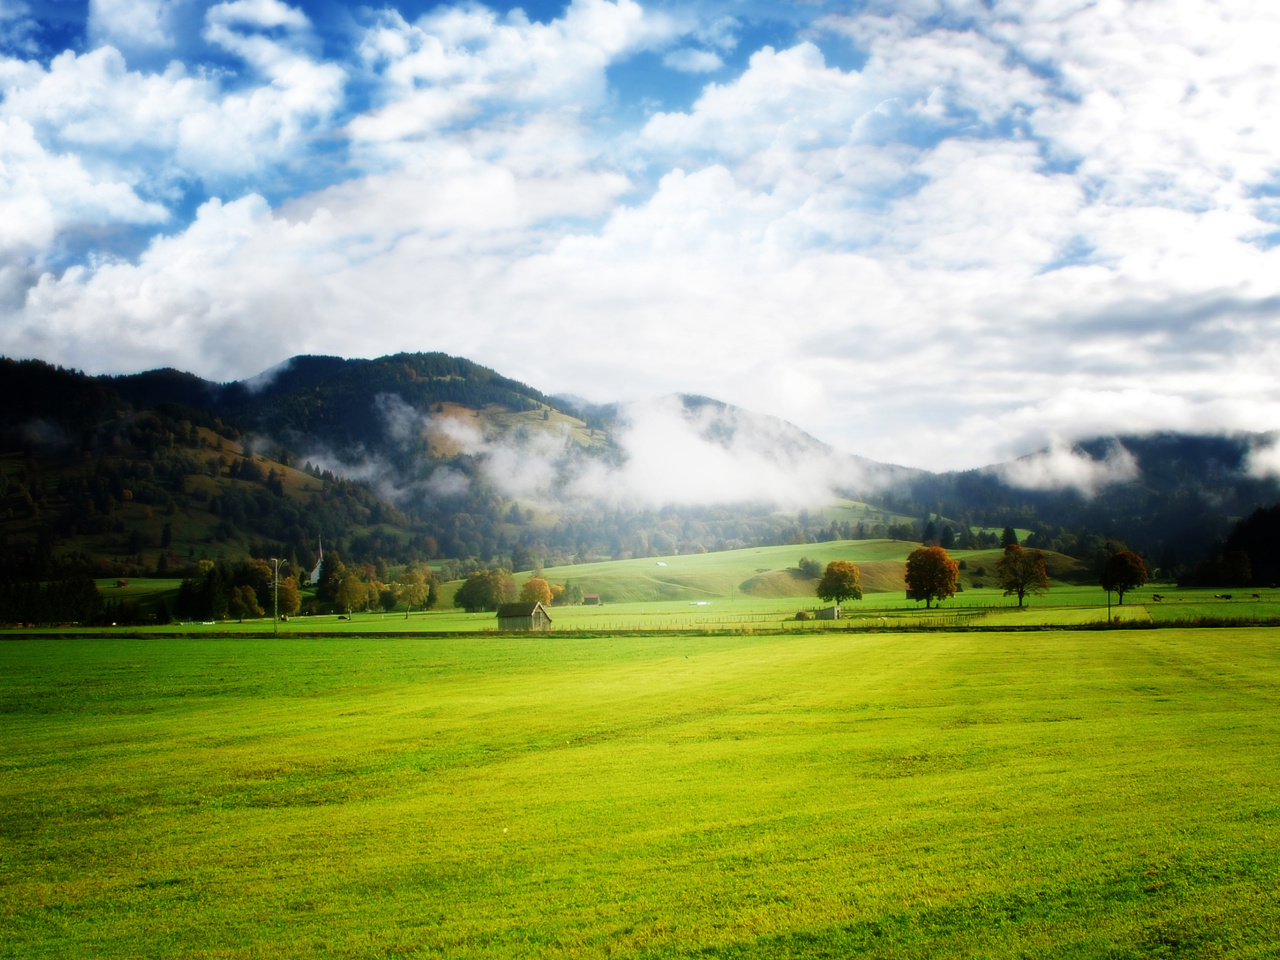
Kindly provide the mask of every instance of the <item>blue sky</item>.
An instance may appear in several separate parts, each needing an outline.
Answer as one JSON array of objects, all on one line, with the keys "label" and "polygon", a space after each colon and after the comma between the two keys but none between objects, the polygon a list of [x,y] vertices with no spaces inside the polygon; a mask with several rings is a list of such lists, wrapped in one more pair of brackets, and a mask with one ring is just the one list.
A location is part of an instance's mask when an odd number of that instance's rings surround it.
[{"label": "blue sky", "polygon": [[855,3],[637,2],[351,5],[319,0],[0,0],[0,352],[109,373],[172,365],[215,379],[246,378],[298,352],[371,357],[399,350],[439,350],[468,357],[539,388],[607,402],[697,392],[789,419],[844,451],[933,469],[978,466],[1086,435],[1176,429],[1219,432],[1280,430],[1280,94],[1274,62],[1280,11],[1270,0],[1180,3],[1163,0],[863,0]]}]

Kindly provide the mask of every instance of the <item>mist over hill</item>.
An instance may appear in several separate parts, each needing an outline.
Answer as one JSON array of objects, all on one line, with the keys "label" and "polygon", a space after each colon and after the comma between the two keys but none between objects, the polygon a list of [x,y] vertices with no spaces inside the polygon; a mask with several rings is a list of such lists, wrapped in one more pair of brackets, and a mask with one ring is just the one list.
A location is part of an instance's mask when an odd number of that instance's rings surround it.
[{"label": "mist over hill", "polygon": [[[186,558],[275,549],[309,564],[320,536],[362,562],[449,558],[484,563],[598,559],[832,539],[941,536],[961,546],[989,527],[1015,526],[1034,545],[1085,558],[1109,538],[1143,551],[1153,566],[1184,566],[1211,555],[1236,519],[1280,499],[1276,435],[1192,436],[1170,434],[1097,438],[1028,453],[1018,460],[974,470],[938,474],[884,464],[834,449],[786,421],[700,396],[674,395],[628,404],[593,405],[544,393],[464,359],[428,352],[359,360],[302,355],[246,381],[217,384],[171,368],[124,376],[92,377],[33,361],[5,361],[0,420],[5,511],[0,546],[11,555],[38,546],[48,554],[130,557],[155,565],[158,548],[175,564],[185,558],[168,542],[161,548],[155,509],[131,515],[138,491],[165,511]],[[85,490],[105,483],[117,493],[87,500]]]}]

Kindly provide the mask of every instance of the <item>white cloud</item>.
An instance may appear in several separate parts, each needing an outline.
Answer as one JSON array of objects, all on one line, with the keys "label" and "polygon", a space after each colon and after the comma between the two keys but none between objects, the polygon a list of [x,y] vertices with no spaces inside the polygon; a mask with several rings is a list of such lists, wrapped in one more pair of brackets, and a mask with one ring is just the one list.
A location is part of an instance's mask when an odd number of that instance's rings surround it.
[{"label": "white cloud", "polygon": [[742,21],[730,15],[722,15],[695,28],[692,35],[703,44],[725,52],[733,51],[738,46],[740,33],[743,27]]},{"label": "white cloud", "polygon": [[723,60],[716,54],[710,51],[688,48],[682,48],[663,55],[663,64],[672,69],[682,72],[694,74],[715,72],[724,66]]},{"label": "white cloud", "polygon": [[575,478],[570,494],[608,501],[635,503],[651,506],[757,501],[789,507],[811,506],[830,501],[835,487],[846,481],[851,485],[864,479],[851,464],[825,448],[809,445],[779,422],[738,411],[724,411],[711,404],[689,411],[677,397],[628,404],[617,440],[625,458],[620,466],[597,464]]},{"label": "white cloud", "polygon": [[[412,24],[390,9],[372,15],[353,64],[322,59],[307,17],[277,0],[239,0],[209,8],[205,37],[245,66],[241,76],[177,62],[160,73],[140,71],[110,46],[39,62],[0,59],[0,152],[5,260],[0,260],[0,349],[107,370],[171,363],[217,377],[244,376],[298,351],[370,356],[400,349],[438,349],[465,355],[543,388],[611,401],[688,390],[780,414],[847,450],[932,468],[978,466],[1073,437],[1154,429],[1273,430],[1280,422],[1280,248],[1258,241],[1278,230],[1274,141],[1280,92],[1270,47],[1280,13],[1269,4],[880,2],[808,25],[814,37],[845,38],[863,58],[857,71],[828,65],[816,42],[755,49],[746,68],[705,86],[689,108],[632,120],[608,69],[643,49],[670,58],[732,51],[752,24],[600,0],[577,0],[549,24],[472,5],[438,7]],[[64,272],[50,264],[76,229],[155,225],[194,180],[223,195],[130,260],[91,258]],[[319,152],[337,173],[320,189],[299,186]],[[1079,466],[1059,457],[1046,473]]]},{"label": "white cloud", "polygon": [[[4,349],[12,351],[16,336],[61,353],[74,365],[93,372],[118,364],[121,357],[133,357],[145,367],[164,364],[174,356],[192,357],[203,354],[222,366],[261,369],[263,356],[285,357],[295,332],[290,317],[307,304],[308,274],[294,262],[300,235],[308,230],[274,220],[261,197],[251,197],[226,205],[214,200],[204,206],[193,224],[179,235],[154,241],[137,265],[117,261],[90,268],[75,267],[58,276],[46,272],[28,293],[25,316],[41,318],[40,326],[16,329],[6,324]],[[99,322],[111,322],[115,342],[108,347],[89,334]],[[236,265],[256,259],[275,280],[267,285],[262,275],[236,271]]]},{"label": "white cloud", "polygon": [[1,117],[23,120],[40,133],[42,141],[58,144],[83,156],[85,164],[110,170],[115,177],[162,194],[173,182],[197,176],[216,183],[257,172],[308,148],[307,132],[336,108],[344,74],[340,67],[315,63],[266,37],[246,37],[225,28],[226,35],[246,41],[243,49],[264,72],[265,82],[226,92],[214,76],[190,74],[180,63],[171,63],[162,74],[130,71],[122,54],[108,45],[78,56],[70,50],[53,57],[47,69],[9,61],[0,69]]},{"label": "white cloud", "polygon": [[529,22],[519,9],[502,18],[482,6],[441,7],[410,25],[395,11],[385,12],[363,39],[360,50],[365,63],[379,81],[380,106],[353,121],[350,129],[357,142],[380,143],[439,134],[453,124],[476,118],[490,105],[500,104],[504,111],[566,110],[575,115],[602,105],[606,97],[605,67],[616,57],[667,41],[677,28],[660,15],[649,14],[631,0],[573,0],[560,18],[547,24]]},{"label": "white cloud", "polygon": [[748,70],[730,84],[709,84],[689,113],[659,113],[650,118],[643,132],[646,149],[661,151],[701,151],[712,145],[720,155],[737,159],[763,149],[779,146],[802,150],[848,140],[850,125],[880,102],[876,92],[867,89],[859,75],[827,67],[817,46],[804,43],[779,52],[768,46],[752,55]]},{"label": "white cloud", "polygon": [[39,24],[32,18],[30,5],[22,0],[0,0],[0,50],[10,50],[23,55],[33,56],[38,54],[40,48],[36,38]]},{"label": "white cloud", "polygon": [[[530,430],[496,434],[467,417],[448,414],[432,415],[413,410],[398,397],[383,396],[377,401],[392,439],[423,435],[445,448],[474,457],[480,476],[505,497],[540,500],[554,506],[589,500],[598,504],[654,507],[735,502],[767,503],[794,508],[826,504],[840,488],[870,489],[885,480],[776,419],[711,403],[692,406],[673,396],[626,405],[621,412],[621,425],[614,435],[619,457],[605,460],[583,454],[567,430]],[[428,481],[427,490],[437,496],[457,495],[467,489],[459,473],[436,471]],[[368,478],[378,475],[377,464],[337,464],[347,475]],[[328,465],[334,458],[314,455],[308,458]]]},{"label": "white cloud", "polygon": [[71,224],[111,222],[137,224],[161,223],[168,218],[167,211],[162,206],[142,201],[128,184],[95,178],[74,155],[52,155],[39,143],[30,124],[19,118],[7,120],[0,116],[0,262],[7,257],[32,255],[51,244],[61,229]]},{"label": "white cloud", "polygon": [[88,32],[96,44],[110,45],[123,50],[146,50],[171,48],[174,42],[171,19],[175,4],[174,0],[89,0]]},{"label": "white cloud", "polygon": [[1093,496],[1105,487],[1117,483],[1133,481],[1139,477],[1139,468],[1135,457],[1122,444],[1113,441],[1104,459],[1098,460],[1062,444],[1056,444],[1048,449],[1002,465],[996,470],[1001,479],[1010,486],[1038,490],[1075,489],[1087,496]]}]

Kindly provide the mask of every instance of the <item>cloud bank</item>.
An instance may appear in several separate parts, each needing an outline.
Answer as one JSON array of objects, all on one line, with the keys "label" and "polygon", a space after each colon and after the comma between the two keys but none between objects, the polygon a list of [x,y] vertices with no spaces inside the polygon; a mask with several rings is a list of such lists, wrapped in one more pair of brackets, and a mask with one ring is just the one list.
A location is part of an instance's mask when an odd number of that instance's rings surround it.
[{"label": "cloud bank", "polygon": [[[325,10],[272,0],[94,0],[75,40],[64,46],[31,4],[0,4],[0,351],[111,373],[171,364],[216,379],[242,378],[298,352],[374,356],[407,349],[460,354],[541,388],[609,402],[693,391],[787,418],[845,451],[937,470],[981,466],[1060,442],[1035,471],[1088,470],[1067,453],[1072,437],[1166,429],[1269,431],[1280,427],[1280,172],[1275,159],[1280,112],[1274,57],[1280,9],[1265,0],[1216,3],[1034,2],[805,4],[784,27],[751,5],[575,0],[542,20],[478,4],[442,5],[412,20],[392,5],[334,20]],[[665,476],[610,477],[625,489],[664,490]]]}]

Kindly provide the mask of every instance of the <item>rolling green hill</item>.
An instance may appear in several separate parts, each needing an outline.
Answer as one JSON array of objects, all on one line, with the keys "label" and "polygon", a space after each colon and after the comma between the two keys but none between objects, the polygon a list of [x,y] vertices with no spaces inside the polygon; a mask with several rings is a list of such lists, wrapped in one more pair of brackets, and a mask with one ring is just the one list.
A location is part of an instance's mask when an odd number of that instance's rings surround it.
[{"label": "rolling green hill", "polygon": [[[864,593],[903,592],[906,557],[920,545],[911,541],[865,540],[762,547],[711,553],[625,560],[545,568],[543,576],[556,583],[574,583],[586,593],[598,593],[605,603],[683,600],[693,601],[744,596],[763,598],[814,597],[817,581],[804,575],[797,566],[802,556],[816,561],[823,567],[835,560],[849,560],[859,565]],[[961,573],[961,584],[971,586],[978,580],[994,586],[994,568],[1002,553],[997,550],[953,552],[953,558],[966,564]],[[1045,554],[1052,582],[1074,582],[1088,573],[1075,559],[1057,554]],[[443,603],[449,604],[455,584],[447,585]],[[979,567],[988,573],[977,574]]]}]

